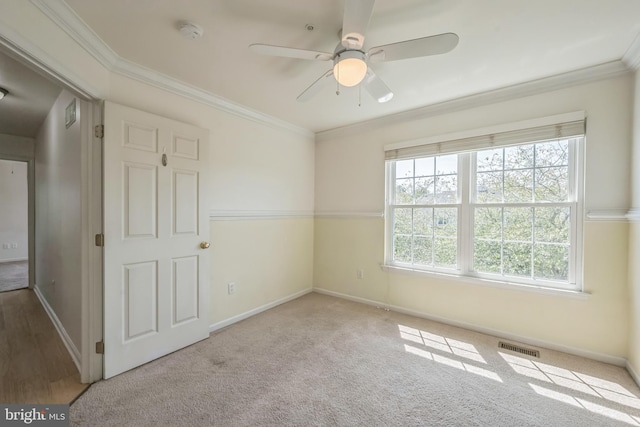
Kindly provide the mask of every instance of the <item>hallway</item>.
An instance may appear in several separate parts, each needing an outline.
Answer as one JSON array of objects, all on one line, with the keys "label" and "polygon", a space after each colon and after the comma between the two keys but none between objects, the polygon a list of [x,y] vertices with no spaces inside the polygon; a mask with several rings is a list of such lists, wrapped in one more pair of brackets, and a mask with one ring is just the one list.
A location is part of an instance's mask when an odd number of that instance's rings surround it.
[{"label": "hallway", "polygon": [[70,355],[34,292],[28,289],[0,293],[0,402],[5,404],[20,403],[70,403],[82,393],[89,385],[80,383],[80,375]]},{"label": "hallway", "polygon": [[28,260],[23,261],[5,262],[0,263],[0,292],[26,288],[28,287]]}]

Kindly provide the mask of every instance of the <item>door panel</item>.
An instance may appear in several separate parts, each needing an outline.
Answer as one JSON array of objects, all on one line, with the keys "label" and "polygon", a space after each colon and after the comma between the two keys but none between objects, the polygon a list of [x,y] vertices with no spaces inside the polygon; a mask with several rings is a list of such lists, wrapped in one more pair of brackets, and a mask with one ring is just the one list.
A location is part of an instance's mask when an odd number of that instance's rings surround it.
[{"label": "door panel", "polygon": [[105,242],[104,339],[105,343],[104,377],[108,378],[208,337],[209,288],[210,284],[208,251],[200,247],[200,241],[209,241],[209,227],[206,201],[208,178],[208,131],[183,123],[112,103],[105,102],[104,168],[104,226]]}]

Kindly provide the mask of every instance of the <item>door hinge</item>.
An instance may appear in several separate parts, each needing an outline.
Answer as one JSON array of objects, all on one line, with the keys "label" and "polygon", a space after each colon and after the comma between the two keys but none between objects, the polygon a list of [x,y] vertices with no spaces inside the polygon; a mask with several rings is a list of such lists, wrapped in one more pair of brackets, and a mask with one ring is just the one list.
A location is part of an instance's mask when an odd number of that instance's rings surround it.
[{"label": "door hinge", "polygon": [[94,134],[96,138],[98,138],[102,139],[104,136],[104,125],[96,125],[94,128]]},{"label": "door hinge", "polygon": [[102,341],[98,342],[96,342],[96,346],[95,350],[97,354],[104,354],[104,342]]},{"label": "door hinge", "polygon": [[96,234],[95,237],[95,245],[99,247],[104,247],[104,234]]}]

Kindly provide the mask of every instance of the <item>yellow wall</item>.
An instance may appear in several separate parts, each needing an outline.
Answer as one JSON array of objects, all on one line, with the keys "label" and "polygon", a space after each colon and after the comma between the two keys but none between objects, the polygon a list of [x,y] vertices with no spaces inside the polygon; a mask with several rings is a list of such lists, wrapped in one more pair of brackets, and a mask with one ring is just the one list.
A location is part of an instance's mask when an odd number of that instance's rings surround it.
[{"label": "yellow wall", "polygon": [[[382,269],[384,234],[384,220],[368,218],[324,218],[316,220],[315,239],[314,287],[344,295],[377,302],[402,310],[407,310],[452,323],[506,336],[521,337],[524,341],[542,345],[546,344],[606,360],[626,357],[627,349],[628,311],[625,303],[627,295],[627,242],[628,224],[624,222],[586,222],[585,227],[585,290],[591,296],[582,299],[490,286],[448,278]],[[364,280],[356,279],[358,269],[364,269]]]},{"label": "yellow wall", "polygon": [[[286,219],[264,219],[218,220],[211,221],[211,312],[211,322],[215,324],[269,303],[286,298],[292,295],[311,290],[313,259],[313,218],[288,218]],[[227,291],[228,282],[235,282],[236,292],[230,296]]]},{"label": "yellow wall", "polygon": [[633,111],[634,117],[632,153],[631,159],[633,164],[631,181],[632,191],[632,198],[631,223],[629,229],[629,299],[630,321],[628,361],[628,365],[636,380],[640,382],[640,256],[640,70],[635,73],[634,98],[634,107]]}]

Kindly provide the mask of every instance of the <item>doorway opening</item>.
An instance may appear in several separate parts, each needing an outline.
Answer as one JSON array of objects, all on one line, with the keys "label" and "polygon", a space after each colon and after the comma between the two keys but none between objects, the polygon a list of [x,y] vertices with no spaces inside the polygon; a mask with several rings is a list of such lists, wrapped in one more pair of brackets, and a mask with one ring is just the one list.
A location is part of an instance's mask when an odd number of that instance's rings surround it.
[{"label": "doorway opening", "polygon": [[29,251],[28,192],[28,163],[26,162],[0,159],[0,293],[29,287]]}]

